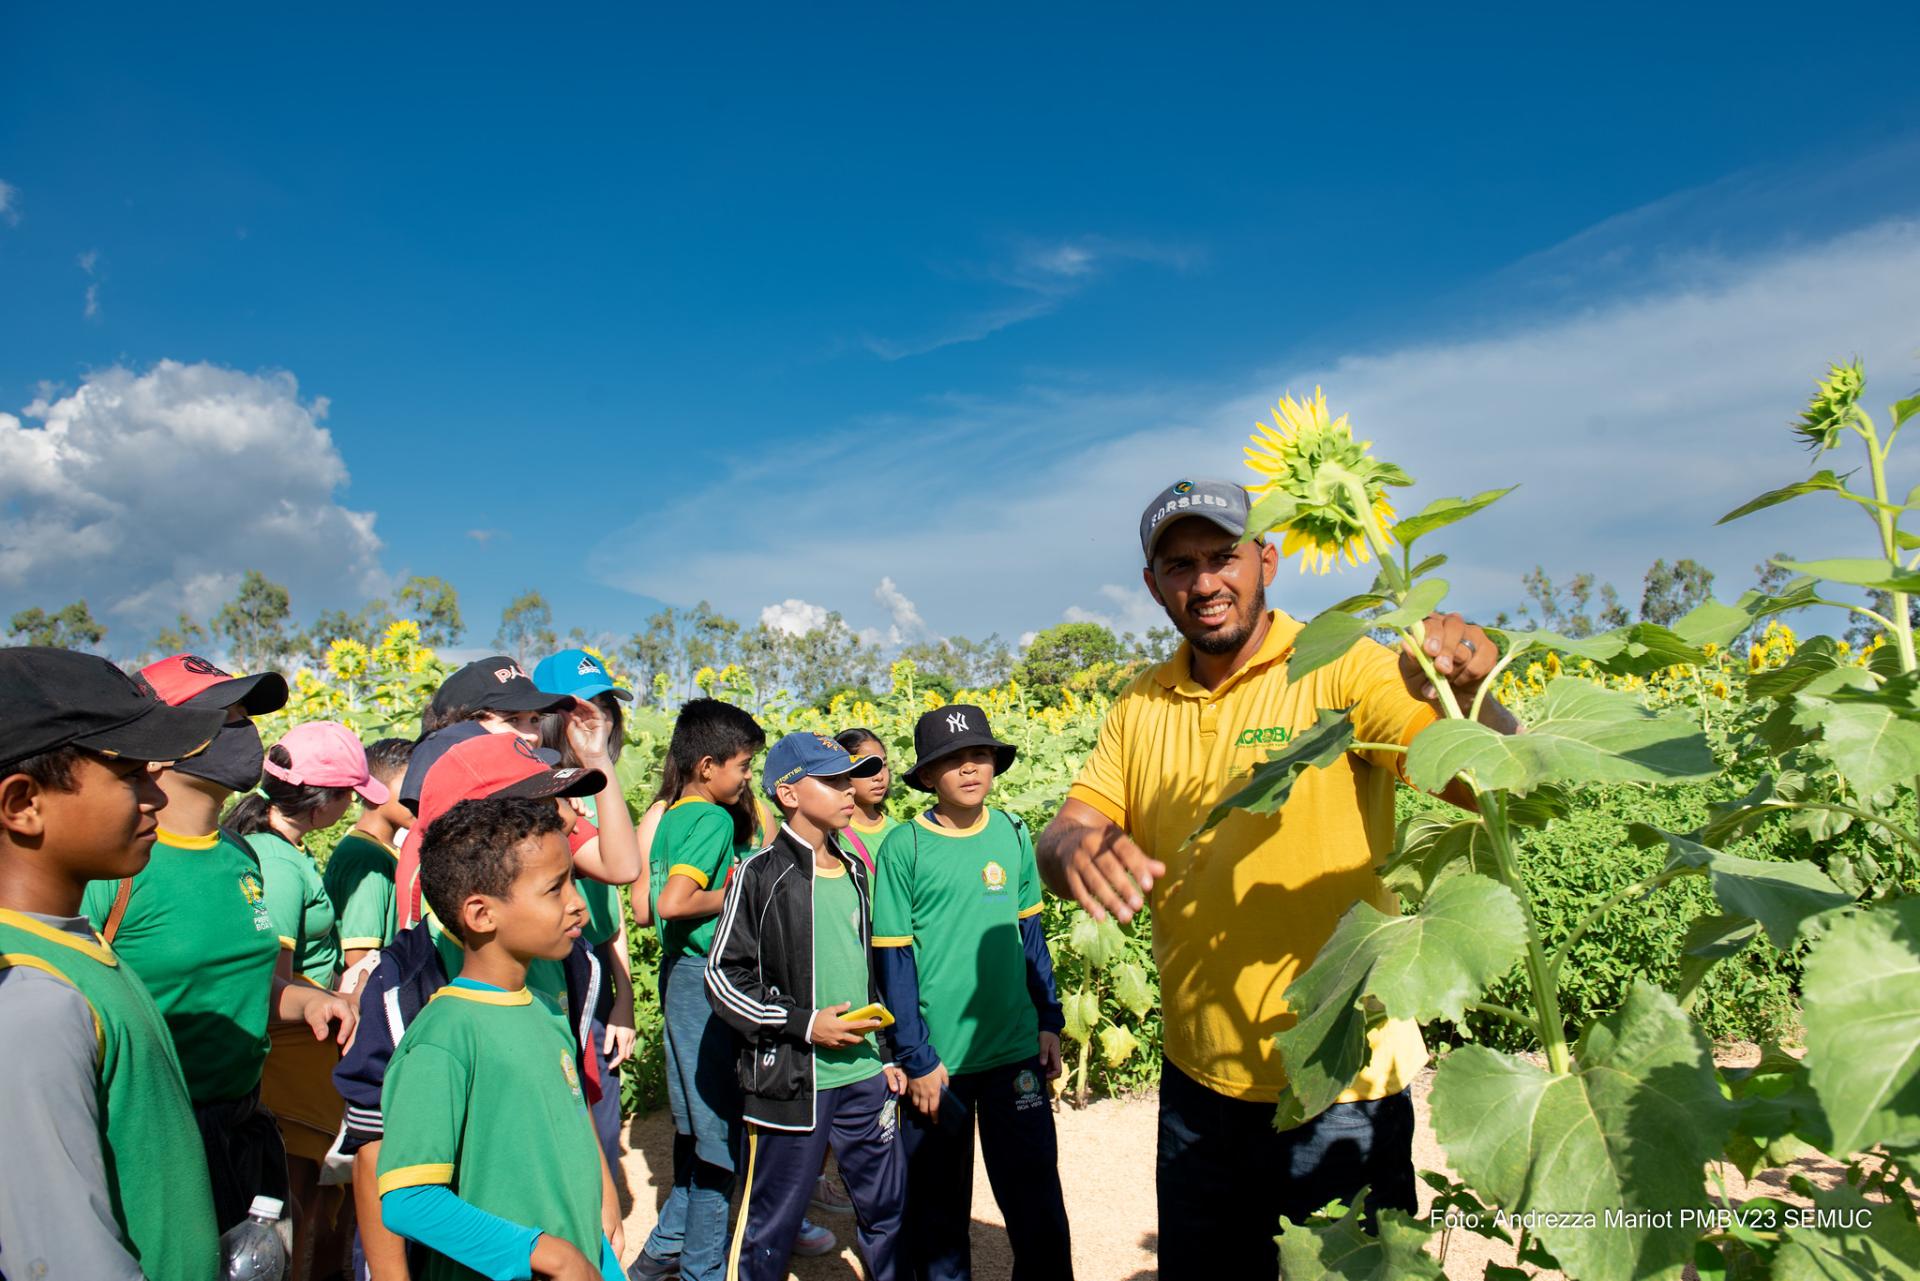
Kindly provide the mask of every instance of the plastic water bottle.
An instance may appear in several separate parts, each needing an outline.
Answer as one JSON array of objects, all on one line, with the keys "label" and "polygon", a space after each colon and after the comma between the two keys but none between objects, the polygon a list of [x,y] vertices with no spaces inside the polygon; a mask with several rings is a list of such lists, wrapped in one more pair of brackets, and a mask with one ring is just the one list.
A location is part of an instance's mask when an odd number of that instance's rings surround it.
[{"label": "plastic water bottle", "polygon": [[289,1258],[276,1225],[283,1214],[283,1202],[274,1198],[259,1195],[252,1203],[247,1220],[226,1232],[221,1239],[222,1281],[286,1281]]}]

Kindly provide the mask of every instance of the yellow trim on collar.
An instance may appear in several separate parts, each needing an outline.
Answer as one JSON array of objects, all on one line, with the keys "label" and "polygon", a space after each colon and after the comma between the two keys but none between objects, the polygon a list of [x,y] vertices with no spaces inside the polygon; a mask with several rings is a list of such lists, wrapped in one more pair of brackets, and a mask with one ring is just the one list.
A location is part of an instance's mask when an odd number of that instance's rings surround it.
[{"label": "yellow trim on collar", "polygon": [[397,862],[399,854],[395,847],[377,837],[355,827],[347,834],[369,842],[377,846]]},{"label": "yellow trim on collar", "polygon": [[452,997],[489,1005],[504,1006],[522,1006],[532,1003],[532,993],[525,987],[509,992],[488,991],[449,985],[441,988],[429,998],[430,1002],[445,997]]},{"label": "yellow trim on collar", "polygon": [[118,966],[117,957],[95,932],[93,940],[84,939],[53,927],[15,910],[0,908],[0,922],[14,927],[40,938],[68,947],[108,966]]},{"label": "yellow trim on collar", "polygon": [[377,1181],[377,1191],[382,1195],[394,1190],[418,1186],[451,1184],[454,1171],[454,1163],[434,1163],[402,1167],[380,1175]]},{"label": "yellow trim on collar", "polygon": [[677,875],[682,876],[694,882],[698,888],[704,891],[709,887],[710,879],[707,873],[701,869],[692,865],[684,864],[672,864],[668,872],[668,878]]},{"label": "yellow trim on collar", "polygon": [[816,876],[834,879],[844,877],[848,874],[845,864],[836,861],[835,865],[831,868],[820,867],[816,862],[814,870]]},{"label": "yellow trim on collar", "polygon": [[161,827],[157,832],[157,841],[171,847],[186,850],[203,851],[215,848],[219,841],[219,834],[217,830],[202,836],[187,836],[171,832]]},{"label": "yellow trim on collar", "polygon": [[931,820],[928,813],[919,814],[915,820],[928,830],[944,836],[953,837],[963,837],[977,834],[985,829],[989,821],[990,811],[983,806],[980,817],[974,824],[965,829],[950,828],[939,825]]},{"label": "yellow trim on collar", "polygon": [[675,809],[688,804],[717,804],[707,798],[696,796],[685,796],[668,805],[668,809]]},{"label": "yellow trim on collar", "polygon": [[870,826],[863,822],[856,811],[856,815],[850,825],[854,830],[864,834],[879,834],[887,827],[890,816],[883,814],[880,820]]}]

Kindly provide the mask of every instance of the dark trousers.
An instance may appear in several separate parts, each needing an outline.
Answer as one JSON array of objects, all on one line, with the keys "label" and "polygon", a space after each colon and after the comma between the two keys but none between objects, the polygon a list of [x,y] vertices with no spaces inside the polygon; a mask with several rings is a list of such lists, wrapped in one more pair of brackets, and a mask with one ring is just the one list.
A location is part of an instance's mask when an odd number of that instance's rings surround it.
[{"label": "dark trousers", "polygon": [[963,1123],[945,1116],[937,1123],[913,1112],[907,1125],[908,1187],[907,1233],[910,1268],[915,1281],[967,1281],[971,1276],[970,1239],[975,1127],[992,1191],[1006,1221],[1013,1253],[1013,1281],[1071,1281],[1072,1269],[1069,1228],[1059,1176],[1056,1125],[1037,1059],[950,1078],[942,1112],[957,1099],[968,1111]]},{"label": "dark trousers", "polygon": [[906,1163],[897,1123],[901,1104],[887,1087],[884,1075],[817,1093],[815,1127],[809,1132],[783,1131],[750,1125],[741,1169],[746,1171],[746,1191],[728,1258],[727,1281],[786,1281],[790,1253],[829,1149],[833,1152],[854,1208],[857,1236],[870,1281],[895,1281],[906,1186]]},{"label": "dark trousers", "polygon": [[286,1202],[290,1193],[284,1143],[276,1118],[260,1104],[258,1087],[250,1094],[241,1098],[194,1105],[194,1112],[209,1169],[217,1228],[221,1233],[246,1220],[254,1197],[264,1195]]},{"label": "dark trousers", "polygon": [[1412,1156],[1414,1114],[1409,1092],[1369,1101],[1334,1105],[1306,1125],[1284,1132],[1274,1130],[1274,1104],[1233,1099],[1214,1092],[1165,1062],[1162,1071],[1158,1130],[1157,1183],[1160,1281],[1183,1281],[1187,1278],[1275,1278],[1278,1273],[1276,1236],[1282,1214],[1297,1223],[1335,1199],[1349,1203],[1366,1186],[1368,1212],[1389,1208],[1418,1212]]}]

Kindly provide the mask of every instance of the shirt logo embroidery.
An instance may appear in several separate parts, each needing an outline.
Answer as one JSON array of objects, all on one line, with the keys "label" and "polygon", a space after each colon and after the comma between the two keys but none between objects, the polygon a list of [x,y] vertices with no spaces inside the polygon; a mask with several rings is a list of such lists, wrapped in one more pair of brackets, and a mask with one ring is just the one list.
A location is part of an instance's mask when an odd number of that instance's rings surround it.
[{"label": "shirt logo embroidery", "polygon": [[264,906],[264,896],[261,881],[249,871],[238,878],[238,884],[244,901],[252,906],[254,926],[257,932],[271,931],[272,927],[271,918]]},{"label": "shirt logo embroidery", "polygon": [[1291,727],[1279,726],[1261,728],[1257,727],[1243,730],[1235,740],[1236,747],[1243,747],[1287,743],[1294,736]]},{"label": "shirt logo embroidery", "polygon": [[571,1092],[577,1099],[583,1097],[572,1055],[563,1049],[560,1053],[560,1061],[563,1076]]},{"label": "shirt logo embroidery", "polygon": [[966,731],[970,728],[965,713],[952,713],[945,717],[946,723],[950,733],[958,733]]},{"label": "shirt logo embroidery", "polygon": [[996,861],[990,861],[984,867],[981,874],[984,885],[990,894],[1002,893],[1006,890],[1007,879],[1006,870]]}]

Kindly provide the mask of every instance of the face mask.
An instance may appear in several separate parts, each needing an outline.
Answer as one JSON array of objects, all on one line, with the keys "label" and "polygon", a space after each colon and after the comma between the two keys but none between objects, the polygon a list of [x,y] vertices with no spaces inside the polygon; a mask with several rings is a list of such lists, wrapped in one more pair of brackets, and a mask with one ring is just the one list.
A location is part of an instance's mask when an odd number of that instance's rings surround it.
[{"label": "face mask", "polygon": [[176,764],[173,768],[180,773],[204,779],[235,793],[253,790],[260,781],[264,760],[264,748],[258,731],[250,720],[223,726],[203,752]]}]

